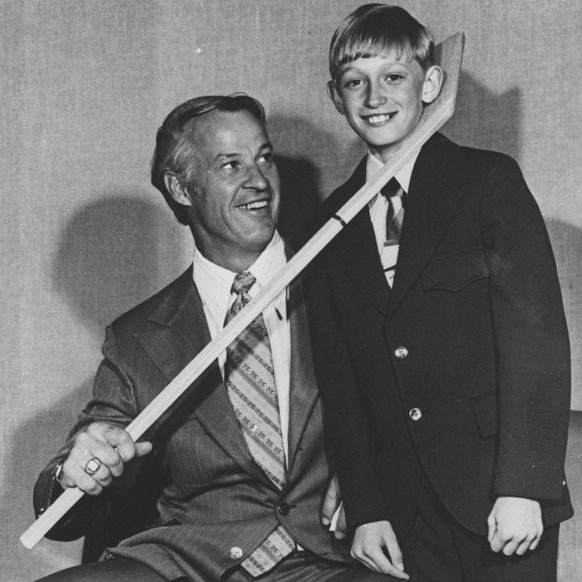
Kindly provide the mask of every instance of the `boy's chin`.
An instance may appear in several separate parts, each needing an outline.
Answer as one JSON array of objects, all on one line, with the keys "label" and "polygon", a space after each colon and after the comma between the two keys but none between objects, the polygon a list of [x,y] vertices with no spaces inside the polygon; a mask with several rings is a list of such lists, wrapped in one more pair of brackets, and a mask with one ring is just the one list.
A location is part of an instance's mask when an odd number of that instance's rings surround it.
[{"label": "boy's chin", "polygon": [[386,159],[389,155],[397,150],[401,144],[402,140],[370,140],[366,142],[369,150],[377,157],[386,161]]},{"label": "boy's chin", "polygon": [[401,136],[397,135],[393,128],[383,127],[374,128],[374,127],[361,129],[358,133],[359,137],[371,148],[389,148],[393,145],[401,140]]}]

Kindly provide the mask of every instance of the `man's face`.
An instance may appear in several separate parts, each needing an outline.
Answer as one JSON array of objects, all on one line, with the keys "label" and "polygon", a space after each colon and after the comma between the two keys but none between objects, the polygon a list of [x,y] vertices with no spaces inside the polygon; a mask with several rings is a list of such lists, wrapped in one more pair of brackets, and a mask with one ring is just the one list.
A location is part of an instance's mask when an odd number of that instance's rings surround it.
[{"label": "man's face", "polygon": [[272,239],[276,227],[280,198],[280,186],[278,172],[273,160],[273,149],[263,125],[247,111],[228,112],[212,111],[195,122],[194,130],[197,146],[194,177],[195,186],[187,193],[192,207],[193,230],[197,246],[205,257],[215,263],[236,272],[246,270],[256,259]]},{"label": "man's face", "polygon": [[440,89],[441,71],[436,67],[432,67],[425,73],[417,61],[398,58],[394,54],[384,57],[380,56],[358,59],[343,66],[336,82],[330,82],[329,87],[330,96],[339,112],[344,115],[352,128],[375,155],[385,162],[397,151],[406,137],[412,132],[419,122],[423,108],[423,102],[428,103],[435,99]]}]

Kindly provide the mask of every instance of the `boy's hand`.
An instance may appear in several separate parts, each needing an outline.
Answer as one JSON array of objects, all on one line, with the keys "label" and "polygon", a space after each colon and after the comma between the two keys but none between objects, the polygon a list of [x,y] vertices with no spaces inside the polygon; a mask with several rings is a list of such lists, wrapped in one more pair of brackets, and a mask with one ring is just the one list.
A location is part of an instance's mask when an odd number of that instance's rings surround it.
[{"label": "boy's hand", "polygon": [[329,484],[324,500],[321,519],[324,526],[329,526],[331,531],[333,531],[335,538],[339,540],[345,538],[347,528],[345,518],[345,514],[342,502],[337,475],[334,475]]},{"label": "boy's hand", "polygon": [[352,546],[351,555],[372,570],[389,575],[401,580],[408,580],[409,576],[404,571],[402,553],[391,525],[387,520],[360,525],[356,530]]},{"label": "boy's hand", "polygon": [[501,551],[508,556],[515,554],[522,555],[528,550],[533,550],[537,547],[543,532],[543,526],[541,510],[539,502],[530,499],[515,497],[498,497],[488,518],[488,539],[491,549],[495,552]]}]

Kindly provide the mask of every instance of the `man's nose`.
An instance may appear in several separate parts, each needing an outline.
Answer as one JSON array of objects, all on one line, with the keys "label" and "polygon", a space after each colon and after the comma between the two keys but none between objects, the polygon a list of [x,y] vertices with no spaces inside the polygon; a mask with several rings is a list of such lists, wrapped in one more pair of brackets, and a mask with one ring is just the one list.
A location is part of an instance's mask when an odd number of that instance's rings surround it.
[{"label": "man's nose", "polygon": [[253,188],[257,190],[264,190],[268,188],[269,184],[268,180],[261,169],[257,164],[252,164],[248,169],[243,186],[247,188]]}]

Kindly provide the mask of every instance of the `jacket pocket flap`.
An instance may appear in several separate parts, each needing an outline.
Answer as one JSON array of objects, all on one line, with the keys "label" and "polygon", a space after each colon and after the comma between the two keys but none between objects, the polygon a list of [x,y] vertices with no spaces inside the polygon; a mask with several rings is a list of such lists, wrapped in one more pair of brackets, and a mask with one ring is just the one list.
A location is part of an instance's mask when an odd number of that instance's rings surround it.
[{"label": "jacket pocket flap", "polygon": [[423,288],[426,290],[431,289],[443,289],[451,291],[459,291],[471,283],[480,279],[485,278],[489,275],[486,261],[483,249],[480,247],[432,259],[422,275]]},{"label": "jacket pocket flap", "polygon": [[478,428],[482,438],[487,438],[497,433],[497,399],[495,390],[470,398],[471,404]]}]

